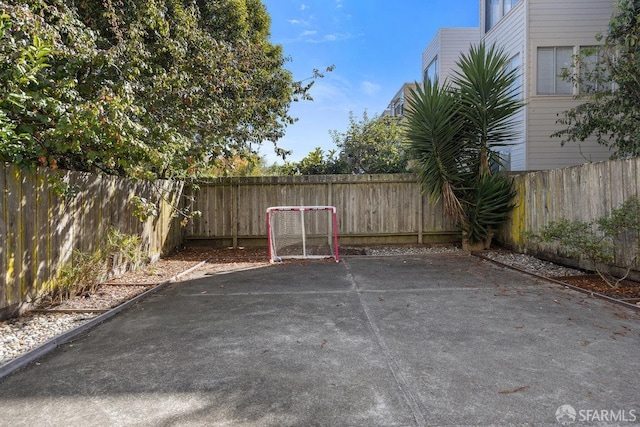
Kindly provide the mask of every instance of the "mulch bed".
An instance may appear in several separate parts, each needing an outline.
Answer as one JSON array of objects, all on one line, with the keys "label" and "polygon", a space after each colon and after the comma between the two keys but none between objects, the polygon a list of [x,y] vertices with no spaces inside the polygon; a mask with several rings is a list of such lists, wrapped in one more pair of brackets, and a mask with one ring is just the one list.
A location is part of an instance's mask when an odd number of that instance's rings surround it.
[{"label": "mulch bed", "polygon": [[617,288],[613,288],[597,275],[583,275],[581,276],[575,276],[555,278],[555,279],[586,290],[620,300],[623,300],[632,303],[640,302],[640,284],[627,280],[621,282]]}]

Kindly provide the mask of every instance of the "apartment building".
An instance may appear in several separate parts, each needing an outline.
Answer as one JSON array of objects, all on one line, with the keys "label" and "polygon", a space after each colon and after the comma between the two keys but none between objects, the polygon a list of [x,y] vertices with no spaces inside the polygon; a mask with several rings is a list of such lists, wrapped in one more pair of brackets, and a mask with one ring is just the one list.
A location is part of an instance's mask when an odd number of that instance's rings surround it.
[{"label": "apartment building", "polygon": [[489,45],[494,43],[504,49],[509,58],[509,67],[518,67],[521,71],[520,81],[521,95],[526,104],[516,118],[520,135],[513,141],[514,145],[502,152],[508,170],[535,170],[559,168],[587,162],[609,159],[609,150],[592,140],[561,145],[561,139],[550,135],[563,128],[557,122],[563,112],[579,104],[573,97],[581,90],[559,77],[565,67],[580,73],[573,65],[574,57],[582,48],[596,45],[596,34],[607,30],[616,0],[479,0],[480,28],[441,28],[423,51],[422,60],[423,79],[437,76],[440,82],[452,76],[461,53],[467,52],[471,44],[475,44],[482,40]]},{"label": "apartment building", "polygon": [[423,79],[433,79],[437,77],[439,81],[443,82],[454,74],[454,70],[458,69],[456,64],[462,53],[468,52],[471,45],[477,45],[481,36],[480,29],[476,27],[466,27],[462,28],[440,28],[422,54],[422,63]]},{"label": "apartment building", "polygon": [[403,85],[394,96],[389,104],[387,108],[383,113],[383,116],[393,116],[391,117],[403,116],[405,112],[406,104],[407,99],[411,96],[411,91],[416,89],[416,83],[404,83]]},{"label": "apartment building", "polygon": [[583,48],[596,45],[595,34],[606,31],[615,4],[613,0],[480,0],[480,26],[482,38],[487,44],[495,44],[504,48],[511,59],[511,66],[520,66],[522,73],[521,80],[522,96],[526,104],[520,116],[521,134],[516,146],[511,148],[511,170],[530,170],[558,168],[593,161],[606,160],[610,154],[607,148],[599,145],[593,140],[561,146],[561,139],[549,136],[563,127],[556,122],[562,113],[579,104],[573,97],[581,89],[560,78],[563,69],[571,69],[575,72],[580,72],[574,65],[573,57]]},{"label": "apartment building", "polygon": [[[421,79],[429,77],[433,78],[437,76],[444,78],[451,75],[456,67],[456,62],[462,53],[468,51],[470,46],[479,42],[480,38],[480,32],[478,27],[471,28],[467,27],[465,28],[440,28],[429,45],[424,51],[422,57],[422,65],[423,75]],[[404,115],[407,99],[410,95],[410,89],[415,89],[415,83],[405,83],[394,96],[388,106],[383,115],[398,116]]]}]

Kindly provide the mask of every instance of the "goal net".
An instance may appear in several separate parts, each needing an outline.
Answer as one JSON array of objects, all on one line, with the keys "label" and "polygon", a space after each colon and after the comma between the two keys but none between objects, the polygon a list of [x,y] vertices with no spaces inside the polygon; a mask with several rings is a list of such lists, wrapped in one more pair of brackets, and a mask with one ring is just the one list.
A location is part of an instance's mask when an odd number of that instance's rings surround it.
[{"label": "goal net", "polygon": [[267,208],[267,222],[269,257],[271,262],[295,258],[333,258],[338,262],[338,244],[336,208],[332,206],[280,206]]}]

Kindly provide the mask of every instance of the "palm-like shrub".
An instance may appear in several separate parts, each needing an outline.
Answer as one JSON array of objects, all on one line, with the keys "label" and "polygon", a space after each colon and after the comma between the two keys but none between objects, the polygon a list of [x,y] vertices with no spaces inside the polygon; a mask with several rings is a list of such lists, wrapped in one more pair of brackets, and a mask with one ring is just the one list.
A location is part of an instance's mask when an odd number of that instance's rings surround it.
[{"label": "palm-like shrub", "polygon": [[517,97],[519,89],[516,85],[519,70],[507,70],[508,58],[501,49],[492,46],[488,48],[482,43],[461,57],[458,63],[459,69],[450,84],[428,79],[414,91],[409,99],[406,130],[409,143],[408,151],[418,175],[424,192],[429,193],[433,201],[443,199],[445,211],[462,229],[464,237],[472,246],[485,245],[492,233],[507,217],[513,206],[514,189],[510,178],[492,173],[492,165],[499,165],[501,161],[498,150],[511,144],[517,135],[516,123],[513,117],[523,104]]}]

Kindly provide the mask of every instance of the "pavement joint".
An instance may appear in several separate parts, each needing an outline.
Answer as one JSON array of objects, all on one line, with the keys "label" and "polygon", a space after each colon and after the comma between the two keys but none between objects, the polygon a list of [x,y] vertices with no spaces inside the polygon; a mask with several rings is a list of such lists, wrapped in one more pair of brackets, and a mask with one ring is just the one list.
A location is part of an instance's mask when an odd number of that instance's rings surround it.
[{"label": "pavement joint", "polygon": [[393,355],[373,317],[367,305],[363,299],[357,282],[352,274],[348,263],[344,261],[348,279],[351,283],[353,288],[357,291],[359,301],[367,320],[369,326],[373,332],[379,347],[380,347],[385,358],[390,371],[404,398],[405,399],[418,426],[422,427],[427,425],[426,421],[419,407],[418,403],[410,386],[404,377],[397,361]]}]

